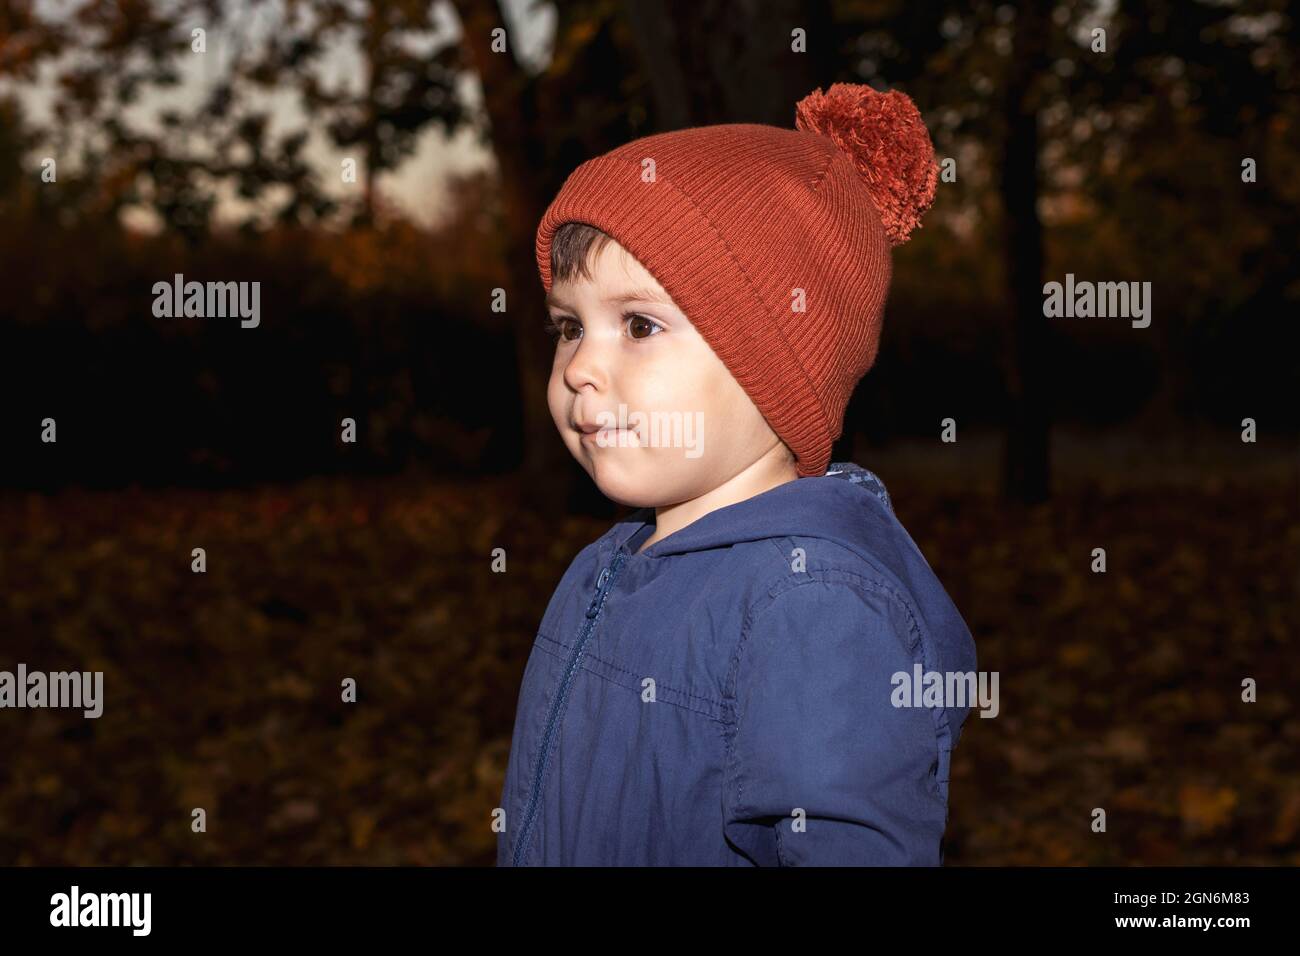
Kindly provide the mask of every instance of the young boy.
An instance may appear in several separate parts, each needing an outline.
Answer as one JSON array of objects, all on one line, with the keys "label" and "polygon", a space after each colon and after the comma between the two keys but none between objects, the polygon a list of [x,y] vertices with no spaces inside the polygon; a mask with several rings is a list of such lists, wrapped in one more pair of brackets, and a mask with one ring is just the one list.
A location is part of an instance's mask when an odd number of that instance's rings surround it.
[{"label": "young boy", "polygon": [[950,754],[971,704],[964,699],[920,704],[907,687],[922,673],[973,674],[976,663],[972,636],[919,550],[895,517],[882,483],[858,465],[827,465],[849,395],[875,357],[890,274],[890,246],[904,241],[933,199],[937,169],[927,131],[907,96],[838,83],[799,102],[794,131],[749,123],[700,127],[646,137],[585,163],[571,174],[539,225],[537,255],[556,348],[547,401],[565,444],[608,498],[640,509],[576,555],[547,607],[523,675],[501,806],[497,865],[936,865],[942,863]]}]

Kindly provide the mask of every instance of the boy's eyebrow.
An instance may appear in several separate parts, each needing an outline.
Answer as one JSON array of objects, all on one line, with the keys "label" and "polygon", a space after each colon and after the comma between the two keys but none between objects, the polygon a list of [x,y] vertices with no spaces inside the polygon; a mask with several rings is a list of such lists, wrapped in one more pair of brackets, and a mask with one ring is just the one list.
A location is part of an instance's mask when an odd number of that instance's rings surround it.
[{"label": "boy's eyebrow", "polygon": [[[620,305],[632,301],[644,301],[669,306],[675,305],[669,298],[657,290],[646,288],[636,288],[622,291],[603,298],[602,303],[608,305]],[[552,292],[547,293],[545,300],[547,306],[561,306],[565,304]]]}]

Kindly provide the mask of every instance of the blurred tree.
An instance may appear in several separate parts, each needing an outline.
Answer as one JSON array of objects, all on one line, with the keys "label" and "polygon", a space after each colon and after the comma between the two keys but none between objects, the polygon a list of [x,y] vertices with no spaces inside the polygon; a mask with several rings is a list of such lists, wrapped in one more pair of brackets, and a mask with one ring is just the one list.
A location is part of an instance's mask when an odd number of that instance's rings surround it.
[{"label": "blurred tree", "polygon": [[[940,153],[960,158],[958,197],[979,193],[981,162],[994,169],[988,193],[997,203],[973,202],[997,237],[1010,319],[1005,379],[1010,403],[1003,472],[1003,493],[1030,503],[1050,496],[1049,435],[1055,332],[1042,313],[1045,249],[1043,210],[1063,198],[1114,194],[1108,183],[1123,162],[1134,174],[1169,151],[1161,130],[1180,127],[1201,150],[1218,137],[1245,137],[1259,144],[1271,120],[1295,109],[1294,53],[1300,22],[1293,5],[1274,0],[1144,0],[1113,6],[1078,0],[1037,0],[913,3],[904,0],[863,0],[839,5],[835,29],[849,34],[857,57],[845,57],[846,79],[863,78],[905,86],[924,112]],[[1295,204],[1271,202],[1286,185],[1278,181],[1245,199],[1282,229],[1295,222]],[[1238,198],[1239,168],[1232,164],[1216,174],[1216,189]],[[1204,235],[1206,249],[1219,248],[1223,222]],[[1179,229],[1196,220],[1199,209],[1183,208]],[[1275,274],[1282,263],[1261,249],[1267,268]],[[1140,215],[1121,228],[1136,231],[1146,228]],[[1094,227],[1115,209],[1095,211]],[[1175,196],[1182,190],[1176,180],[1165,185]],[[1279,232],[1261,230],[1268,244]],[[1159,188],[1150,188],[1130,194],[1146,197]]]},{"label": "blurred tree", "polygon": [[656,129],[669,130],[716,123],[751,122],[793,127],[795,103],[815,88],[833,82],[841,68],[847,33],[836,29],[829,0],[779,0],[735,2],[664,0],[622,0],[620,7],[652,95]]},{"label": "blurred tree", "polygon": [[210,33],[217,20],[200,1],[164,5],[148,0],[123,3],[89,0],[67,12],[48,9],[42,17],[31,2],[10,3],[0,23],[0,79],[23,84],[34,83],[42,66],[49,65],[54,79],[47,121],[32,130],[58,164],[59,190],[38,190],[38,202],[58,205],[60,220],[69,226],[90,219],[115,222],[122,209],[132,206],[152,211],[166,228],[196,243],[208,234],[219,181],[246,176],[242,167],[227,160],[231,140],[238,137],[249,146],[251,168],[268,168],[266,179],[289,185],[293,204],[311,202],[320,210],[326,206],[309,169],[295,156],[302,143],[291,135],[281,142],[282,156],[270,161],[259,146],[266,116],[251,112],[224,126],[225,110],[208,105],[190,114],[171,108],[160,109],[151,128],[131,115],[145,91],[178,87],[185,57],[192,54],[193,29],[202,24]]},{"label": "blurred tree", "polygon": [[[376,0],[365,2],[342,0],[286,0],[269,8],[283,7],[284,16],[266,31],[264,45],[235,62],[211,95],[207,111],[220,117],[240,98],[238,87],[242,83],[277,92],[296,88],[307,128],[281,141],[282,156],[292,163],[313,125],[323,127],[334,146],[346,151],[355,146],[363,153],[357,171],[363,178],[362,198],[353,220],[358,225],[372,224],[375,216],[375,182],[379,175],[400,165],[414,150],[418,136],[432,125],[452,134],[466,118],[454,86],[461,69],[459,45],[436,28],[433,5],[425,0]],[[252,160],[238,169],[241,195],[255,196],[272,183],[293,181],[262,160],[260,148],[265,114],[250,117],[240,129],[241,138],[252,147]],[[323,59],[339,44],[352,44],[363,68],[360,83],[326,81]],[[205,0],[209,15],[229,23],[234,9],[218,0]]]}]

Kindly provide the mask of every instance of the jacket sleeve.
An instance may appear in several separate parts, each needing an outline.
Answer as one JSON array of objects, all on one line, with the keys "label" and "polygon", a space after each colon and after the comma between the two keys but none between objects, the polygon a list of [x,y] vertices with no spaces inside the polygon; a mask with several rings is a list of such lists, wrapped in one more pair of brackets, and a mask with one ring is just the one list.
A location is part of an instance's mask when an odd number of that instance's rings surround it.
[{"label": "jacket sleeve", "polygon": [[921,662],[920,636],[911,614],[894,594],[855,576],[844,575],[835,579],[815,578],[792,585],[750,610],[734,664],[734,714],[724,788],[724,829],[728,841],[758,865],[939,865],[947,812],[946,789],[936,779],[943,743],[938,734],[934,707],[894,707],[895,674],[903,671],[911,682],[914,661]]}]

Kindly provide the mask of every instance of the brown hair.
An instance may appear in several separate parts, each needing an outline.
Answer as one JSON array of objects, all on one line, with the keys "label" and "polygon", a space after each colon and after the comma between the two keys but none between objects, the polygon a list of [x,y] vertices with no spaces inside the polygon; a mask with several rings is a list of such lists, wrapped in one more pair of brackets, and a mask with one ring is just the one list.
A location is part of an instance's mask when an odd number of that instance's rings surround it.
[{"label": "brown hair", "polygon": [[561,224],[554,233],[551,244],[551,283],[572,280],[576,275],[590,280],[589,264],[590,258],[599,252],[612,237],[598,228],[582,222],[572,221]]}]

